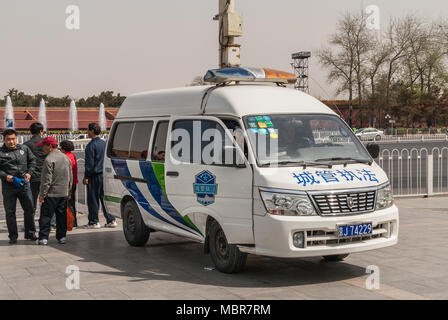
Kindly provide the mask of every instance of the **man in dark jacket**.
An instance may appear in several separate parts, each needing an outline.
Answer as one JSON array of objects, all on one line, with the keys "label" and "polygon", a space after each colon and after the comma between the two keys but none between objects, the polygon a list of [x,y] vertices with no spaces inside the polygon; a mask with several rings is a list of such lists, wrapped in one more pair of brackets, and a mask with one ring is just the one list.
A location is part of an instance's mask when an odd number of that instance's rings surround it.
[{"label": "man in dark jacket", "polygon": [[0,178],[2,181],[2,191],[4,207],[6,214],[7,225],[9,234],[10,244],[17,244],[18,234],[16,216],[16,204],[18,198],[24,211],[25,239],[32,240],[36,240],[35,231],[35,225],[33,217],[33,207],[31,190],[29,182],[35,169],[36,163],[36,159],[32,152],[27,146],[17,144],[17,134],[15,130],[11,129],[7,129],[3,132],[4,144],[0,149]]},{"label": "man in dark jacket", "polygon": [[33,205],[33,217],[34,217],[36,209],[40,186],[41,174],[43,163],[46,157],[46,155],[41,146],[37,146],[35,145],[43,141],[43,137],[42,139],[44,127],[41,123],[35,122],[30,127],[30,131],[32,135],[32,138],[24,143],[33,153],[36,158],[36,166],[32,175],[30,182],[32,195]]},{"label": "man in dark jacket", "polygon": [[98,213],[100,204],[101,203],[102,208],[106,221],[105,227],[114,228],[118,225],[117,224],[114,217],[107,212],[104,204],[103,173],[103,165],[106,146],[106,142],[99,138],[101,131],[99,124],[94,123],[90,123],[88,127],[88,136],[92,139],[86,147],[85,152],[85,173],[83,181],[84,185],[87,185],[87,191],[88,217],[89,223],[82,228],[96,229],[100,228]]}]

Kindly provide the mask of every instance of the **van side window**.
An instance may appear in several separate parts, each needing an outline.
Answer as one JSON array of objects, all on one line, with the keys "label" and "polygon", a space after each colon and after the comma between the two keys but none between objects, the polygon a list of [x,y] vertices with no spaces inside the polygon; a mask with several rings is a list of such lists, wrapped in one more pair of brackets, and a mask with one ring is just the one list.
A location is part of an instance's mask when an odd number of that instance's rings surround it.
[{"label": "van side window", "polygon": [[[174,123],[172,136],[175,141],[171,141],[172,157],[178,161],[186,163],[192,163],[210,165],[223,165],[225,162],[223,150],[225,141],[225,131],[217,122],[208,120],[179,120]],[[217,148],[212,148],[216,140]]]},{"label": "van side window", "polygon": [[132,134],[134,123],[118,123],[115,128],[113,134],[112,139],[112,143],[108,153],[109,157],[125,159],[128,159],[129,157],[130,138]]},{"label": "van side window", "polygon": [[149,144],[153,126],[153,121],[146,121],[144,122],[136,122],[135,125],[132,136],[130,148],[130,153],[129,155],[130,159],[139,160],[147,160],[148,154]]},{"label": "van side window", "polygon": [[153,145],[152,153],[151,157],[152,161],[161,162],[165,162],[166,141],[167,139],[168,126],[169,122],[167,121],[163,121],[158,123],[155,134]]}]

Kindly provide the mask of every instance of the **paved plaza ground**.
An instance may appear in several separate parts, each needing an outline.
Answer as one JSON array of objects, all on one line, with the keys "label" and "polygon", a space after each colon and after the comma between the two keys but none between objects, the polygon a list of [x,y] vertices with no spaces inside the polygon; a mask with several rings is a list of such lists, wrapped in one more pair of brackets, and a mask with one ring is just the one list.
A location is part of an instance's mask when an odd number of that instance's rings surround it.
[{"label": "paved plaza ground", "polygon": [[[48,246],[39,246],[20,238],[17,245],[9,246],[5,222],[0,220],[0,299],[228,299],[448,299],[448,198],[415,198],[396,200],[400,210],[400,228],[399,245],[389,248],[351,255],[343,263],[328,263],[319,258],[296,259],[291,260],[249,256],[246,270],[242,273],[234,275],[223,274],[214,269],[210,257],[203,254],[201,245],[179,237],[160,232],[153,233],[147,246],[143,248],[131,248],[125,240],[121,228],[121,220],[118,229],[76,230],[69,233],[67,245],[58,245],[52,233]],[[380,268],[380,290],[366,290],[366,266],[375,265]],[[68,290],[66,286],[66,268],[70,265],[78,266],[80,271],[80,289]],[[86,215],[80,217],[81,222],[86,222]]]}]

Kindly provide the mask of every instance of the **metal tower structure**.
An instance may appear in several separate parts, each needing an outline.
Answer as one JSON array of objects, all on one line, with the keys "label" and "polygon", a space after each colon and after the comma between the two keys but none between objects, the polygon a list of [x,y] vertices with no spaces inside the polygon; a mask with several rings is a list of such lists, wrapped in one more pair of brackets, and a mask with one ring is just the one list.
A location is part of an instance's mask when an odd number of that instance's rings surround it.
[{"label": "metal tower structure", "polygon": [[291,63],[294,70],[294,72],[297,77],[297,81],[295,85],[295,89],[302,91],[309,94],[309,59],[311,56],[311,52],[307,51],[303,51],[292,54],[293,63]]}]

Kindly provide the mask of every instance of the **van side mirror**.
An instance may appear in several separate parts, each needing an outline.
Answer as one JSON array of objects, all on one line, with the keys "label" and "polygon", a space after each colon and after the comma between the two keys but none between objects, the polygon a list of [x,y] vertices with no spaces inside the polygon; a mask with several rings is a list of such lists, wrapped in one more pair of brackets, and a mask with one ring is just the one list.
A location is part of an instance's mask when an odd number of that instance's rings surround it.
[{"label": "van side mirror", "polygon": [[380,148],[378,144],[374,143],[368,143],[366,146],[366,148],[369,153],[373,159],[379,158],[378,157],[380,152]]}]

